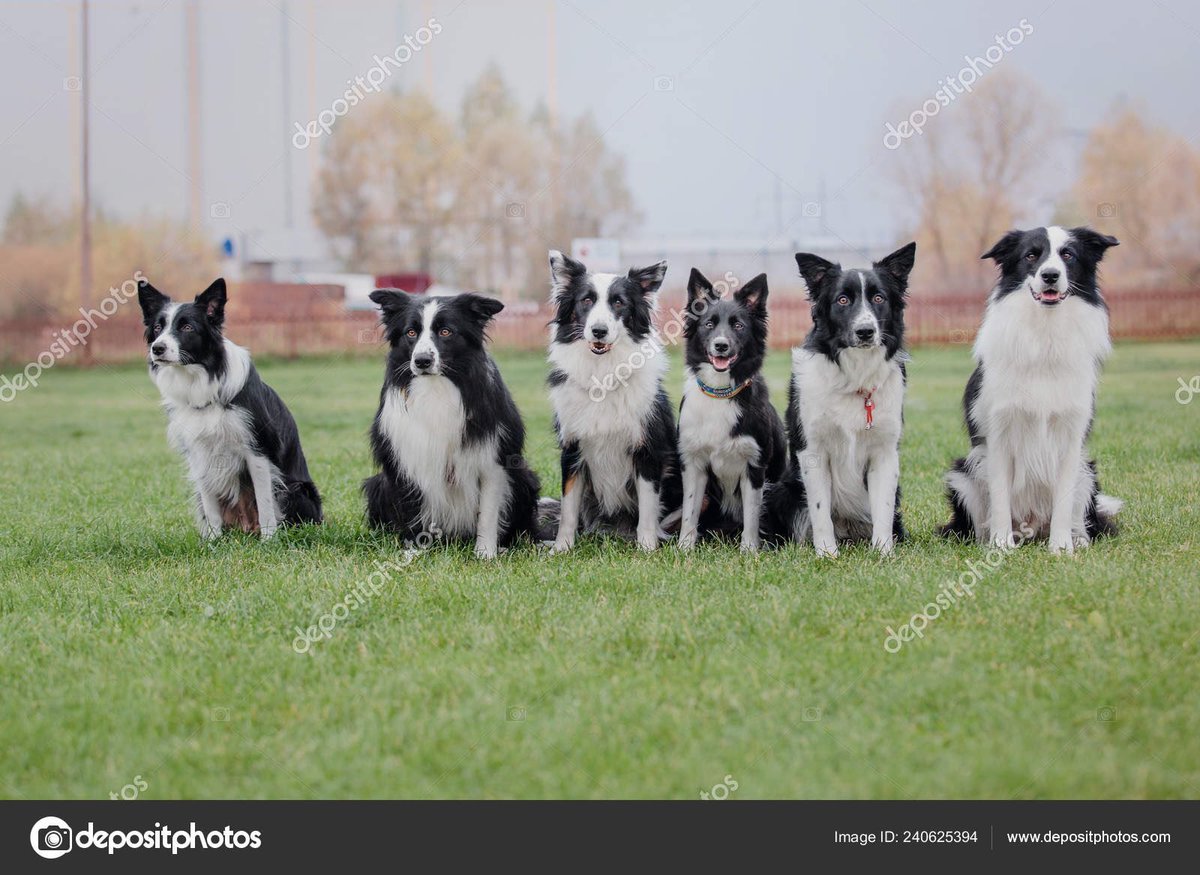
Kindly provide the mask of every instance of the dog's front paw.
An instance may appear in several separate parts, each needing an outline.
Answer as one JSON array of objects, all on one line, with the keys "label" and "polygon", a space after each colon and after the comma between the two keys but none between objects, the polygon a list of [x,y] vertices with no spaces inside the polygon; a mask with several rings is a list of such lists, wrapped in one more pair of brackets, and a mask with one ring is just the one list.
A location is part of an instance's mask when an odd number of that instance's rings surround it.
[{"label": "dog's front paw", "polygon": [[677,547],[681,550],[691,550],[696,546],[697,540],[697,531],[693,529],[689,531],[680,533],[677,543]]},{"label": "dog's front paw", "polygon": [[760,539],[757,537],[748,537],[743,533],[740,546],[741,552],[746,553],[757,553],[760,548]]},{"label": "dog's front paw", "polygon": [[279,529],[279,526],[265,526],[260,529],[260,536],[263,541],[270,540],[275,537]]},{"label": "dog's front paw", "polygon": [[1086,534],[1082,533],[1077,533],[1072,536],[1073,544],[1076,550],[1080,550],[1085,549],[1090,546],[1092,542],[1090,537]]},{"label": "dog's front paw", "polygon": [[213,526],[206,523],[200,526],[200,535],[203,541],[212,543],[221,535],[221,528],[217,526]]},{"label": "dog's front paw", "polygon": [[645,534],[639,533],[637,540],[639,548],[643,551],[648,552],[655,551],[659,545],[659,540],[657,532],[650,534]]},{"label": "dog's front paw", "polygon": [[996,532],[992,537],[990,542],[993,547],[1004,550],[1015,549],[1016,543],[1012,530],[1010,530],[1006,532]]},{"label": "dog's front paw", "polygon": [[838,547],[836,541],[819,541],[814,543],[814,547],[817,555],[820,558],[837,559],[839,554]]},{"label": "dog's front paw", "polygon": [[895,542],[891,535],[883,539],[873,539],[872,546],[883,557],[889,557],[894,555]]},{"label": "dog's front paw", "polygon": [[573,548],[573,540],[567,539],[557,539],[554,543],[550,551],[552,555],[567,553]]},{"label": "dog's front paw", "polygon": [[477,540],[475,548],[475,556],[480,559],[485,560],[490,560],[496,558],[498,554],[497,545],[494,543]]},{"label": "dog's front paw", "polygon": [[1060,535],[1051,534],[1048,544],[1049,552],[1054,555],[1070,555],[1074,553],[1074,543],[1072,537],[1069,535],[1064,536]]}]

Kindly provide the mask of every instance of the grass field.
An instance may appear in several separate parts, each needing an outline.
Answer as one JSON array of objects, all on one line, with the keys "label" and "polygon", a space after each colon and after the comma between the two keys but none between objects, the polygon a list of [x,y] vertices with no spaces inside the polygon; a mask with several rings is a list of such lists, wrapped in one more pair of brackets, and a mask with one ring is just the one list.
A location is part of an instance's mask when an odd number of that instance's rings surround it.
[{"label": "grass field", "polygon": [[[830,563],[796,547],[752,558],[719,546],[644,556],[628,545],[588,541],[564,558],[525,548],[483,565],[463,549],[435,549],[413,558],[304,656],[292,649],[297,626],[309,626],[370,576],[377,560],[404,561],[401,546],[364,528],[358,484],[371,471],[366,439],[382,373],[380,360],[265,362],[260,369],[294,410],[328,516],[325,528],[289,531],[268,545],[238,534],[204,546],[194,530],[181,464],[168,449],[156,395],[141,367],[47,372],[41,385],[2,407],[0,550],[0,796],[104,798],[133,783],[144,798],[407,797],[659,797],[692,799],[732,776],[735,797],[1200,797],[1200,554],[1197,550],[1200,404],[1176,403],[1177,378],[1200,373],[1200,344],[1120,345],[1105,374],[1092,444],[1106,490],[1127,500],[1123,535],[1068,559],[1028,546],[988,569],[982,549],[939,541],[931,532],[946,514],[939,477],[965,443],[957,405],[970,368],[967,347],[917,349],[912,363],[902,472],[910,539],[888,562],[856,547]],[[500,364],[529,421],[529,453],[549,495],[559,487],[540,356],[506,356]],[[968,570],[972,561],[983,581],[894,655],[883,639]],[[768,370],[782,408],[788,359],[776,354]]]}]

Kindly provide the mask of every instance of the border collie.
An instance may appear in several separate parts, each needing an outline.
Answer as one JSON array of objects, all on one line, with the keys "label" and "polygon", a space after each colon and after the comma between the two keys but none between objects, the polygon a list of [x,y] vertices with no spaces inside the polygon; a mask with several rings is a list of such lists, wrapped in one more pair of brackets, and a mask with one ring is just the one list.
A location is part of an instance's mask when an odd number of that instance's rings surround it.
[{"label": "border collie", "polygon": [[787,462],[786,440],[782,421],[770,401],[767,385],[761,371],[767,348],[767,275],[758,275],[725,299],[700,272],[693,268],[688,283],[688,310],[685,331],[685,379],[679,417],[679,442],[682,471],[683,499],[679,546],[687,550],[695,545],[699,533],[741,529],[741,549],[752,552],[759,548],[764,482],[780,480]]},{"label": "border collie", "polygon": [[662,383],[668,360],[652,322],[658,292],[666,273],[666,262],[629,270],[627,275],[590,273],[583,264],[557,251],[549,252],[555,317],[551,323],[549,392],[560,446],[563,493],[555,553],[572,549],[580,524],[586,532],[607,528],[626,534],[633,529],[640,548],[651,551],[659,545],[662,508],[678,509],[680,485],[677,440],[673,414]]},{"label": "border collie", "polygon": [[916,243],[910,243],[864,269],[843,270],[841,266],[811,253],[798,253],[795,258],[811,299],[813,327],[802,347],[794,349],[787,419],[790,446],[789,469],[779,487],[772,489],[769,502],[773,535],[812,542],[819,556],[837,557],[839,540],[868,541],[885,556],[906,536],[900,510],[899,455],[906,381],[903,320],[909,275],[915,263]]},{"label": "border collie", "polygon": [[168,439],[184,458],[197,499],[199,528],[204,539],[216,538],[227,525],[271,539],[281,525],[322,522],[321,499],[308,471],[295,420],[277,394],[261,380],[247,351],[221,335],[227,291],[220,277],[190,303],[176,303],[144,280],[139,283],[138,295],[144,319],[150,377],[159,389],[168,418]]},{"label": "border collie", "polygon": [[379,405],[371,431],[372,450],[381,471],[364,482],[368,522],[412,540],[423,534],[451,540],[474,538],[476,556],[490,560],[519,536],[537,537],[539,481],[523,457],[525,433],[523,421],[497,366],[485,348],[487,326],[504,305],[496,300],[470,293],[441,297],[415,295],[397,290],[375,290],[369,297],[378,305],[390,348]]},{"label": "border collie", "polygon": [[1102,534],[1115,533],[1115,518],[1123,502],[1100,493],[1095,464],[1087,456],[1085,445],[1092,426],[1100,369],[1111,349],[1107,308],[1097,285],[1097,268],[1106,250],[1119,242],[1084,226],[1068,230],[1053,226],[1026,231],[1011,230],[982,257],[996,260],[1002,275],[991,293],[973,353],[978,365],[967,383],[963,405],[972,448],[966,458],[957,460],[946,478],[953,517],[941,532],[1005,548],[1015,546],[1014,526],[1047,540],[1051,553],[1070,553]]}]

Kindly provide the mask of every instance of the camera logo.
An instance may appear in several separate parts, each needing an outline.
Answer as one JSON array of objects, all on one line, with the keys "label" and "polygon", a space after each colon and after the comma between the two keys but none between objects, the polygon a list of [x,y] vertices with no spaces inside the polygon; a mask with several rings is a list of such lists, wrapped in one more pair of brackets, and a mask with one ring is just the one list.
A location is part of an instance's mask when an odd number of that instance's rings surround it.
[{"label": "camera logo", "polygon": [[30,840],[34,851],[42,858],[53,859],[63,856],[72,849],[72,830],[66,822],[57,817],[49,816],[39,819],[34,825],[30,834]]}]

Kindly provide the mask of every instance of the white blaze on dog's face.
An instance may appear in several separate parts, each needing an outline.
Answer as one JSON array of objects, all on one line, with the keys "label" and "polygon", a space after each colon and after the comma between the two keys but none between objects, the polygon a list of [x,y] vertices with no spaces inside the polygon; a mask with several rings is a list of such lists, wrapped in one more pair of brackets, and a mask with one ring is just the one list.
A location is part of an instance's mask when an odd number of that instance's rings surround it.
[{"label": "white blaze on dog's face", "polygon": [[156,364],[167,365],[175,365],[181,363],[179,339],[175,336],[173,329],[175,313],[181,305],[173,303],[163,307],[153,327],[159,332],[149,342],[151,361]]},{"label": "white blaze on dog's face", "polygon": [[1069,288],[1068,270],[1066,260],[1074,257],[1067,245],[1071,238],[1066,230],[1057,226],[1050,226],[1045,229],[1047,244],[1045,251],[1041,253],[1030,276],[1030,290],[1035,300],[1048,305],[1056,304],[1066,296]]},{"label": "white blaze on dog's face", "polygon": [[881,344],[881,333],[879,329],[879,321],[871,304],[871,296],[868,292],[867,282],[864,272],[860,270],[855,270],[859,286],[859,301],[851,325],[851,329],[858,341],[858,346],[877,346]]},{"label": "white blaze on dog's face", "polygon": [[601,273],[592,275],[591,280],[596,293],[595,301],[588,307],[583,328],[584,339],[594,354],[605,354],[621,339],[624,324],[618,314],[624,310],[625,302],[618,296],[609,296],[617,279],[617,275]]},{"label": "white blaze on dog's face", "polygon": [[421,325],[417,339],[414,345],[410,363],[413,375],[438,375],[441,371],[441,361],[434,334],[434,323],[440,304],[435,300],[428,300],[421,309]]}]

